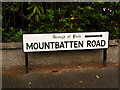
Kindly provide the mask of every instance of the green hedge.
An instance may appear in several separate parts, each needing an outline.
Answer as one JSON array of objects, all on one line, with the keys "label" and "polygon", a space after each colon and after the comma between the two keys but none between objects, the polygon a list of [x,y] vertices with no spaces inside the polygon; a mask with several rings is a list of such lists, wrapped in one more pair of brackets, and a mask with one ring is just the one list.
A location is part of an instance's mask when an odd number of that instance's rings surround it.
[{"label": "green hedge", "polygon": [[57,32],[73,32],[90,31],[88,32],[95,31],[109,31],[110,33],[110,39],[120,39],[120,2],[76,2],[60,2],[62,3],[48,2],[44,3],[40,2],[39,3],[37,2],[33,3],[29,2],[23,3],[24,2],[10,3],[5,3],[4,1],[3,6],[3,14],[5,15],[2,15],[3,23],[2,32],[3,38],[3,42],[15,42],[22,41],[22,34],[25,33],[38,33]]}]

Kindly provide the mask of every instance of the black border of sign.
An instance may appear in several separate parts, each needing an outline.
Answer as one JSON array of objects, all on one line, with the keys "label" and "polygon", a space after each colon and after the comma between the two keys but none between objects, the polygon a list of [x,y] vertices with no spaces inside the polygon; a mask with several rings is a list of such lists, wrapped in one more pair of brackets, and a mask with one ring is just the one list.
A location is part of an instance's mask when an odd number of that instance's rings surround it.
[{"label": "black border of sign", "polygon": [[[82,52],[83,50],[104,50],[104,49],[108,49],[109,48],[109,31],[100,31],[100,32],[108,32],[108,48],[97,48],[97,49],[72,49],[72,50],[32,51],[32,52],[24,52],[23,48],[24,49],[24,45],[23,45],[23,35],[22,35],[22,50],[24,53],[42,53],[42,52],[63,52],[64,51],[65,52],[65,51],[78,51],[81,50]],[[47,32],[47,33],[39,33],[39,34],[55,34],[55,33],[90,33],[85,31],[83,32],[83,31],[82,32]],[[28,34],[28,33],[23,33],[23,34]],[[96,31],[92,31],[92,32],[96,32]],[[38,34],[38,33],[34,33],[34,34]],[[32,33],[29,33],[29,34],[32,34]],[[97,32],[99,32],[97,31]]]}]

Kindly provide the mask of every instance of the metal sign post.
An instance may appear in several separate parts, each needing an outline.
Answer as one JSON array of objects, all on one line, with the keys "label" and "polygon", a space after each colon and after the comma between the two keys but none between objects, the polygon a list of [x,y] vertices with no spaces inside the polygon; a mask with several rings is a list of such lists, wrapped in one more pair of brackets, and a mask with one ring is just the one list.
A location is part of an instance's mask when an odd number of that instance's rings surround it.
[{"label": "metal sign post", "polygon": [[106,66],[107,53],[108,43],[109,36],[109,32],[82,32],[80,33],[55,33],[39,34],[23,34],[23,50],[25,53],[25,61],[26,71],[28,74],[28,53],[31,52],[38,52],[53,51],[70,50],[80,50],[97,49],[103,49],[103,65]]},{"label": "metal sign post", "polygon": [[103,66],[106,66],[107,54],[107,49],[104,49],[103,52]]},{"label": "metal sign post", "polygon": [[28,73],[28,53],[25,53],[25,63],[26,69],[26,73]]}]

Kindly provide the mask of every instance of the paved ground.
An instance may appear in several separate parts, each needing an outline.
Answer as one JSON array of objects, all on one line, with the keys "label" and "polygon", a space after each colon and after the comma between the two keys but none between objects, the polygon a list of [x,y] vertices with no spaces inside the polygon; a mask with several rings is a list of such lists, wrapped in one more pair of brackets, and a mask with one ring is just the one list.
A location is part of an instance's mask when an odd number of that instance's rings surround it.
[{"label": "paved ground", "polygon": [[28,74],[25,73],[21,67],[21,69],[3,70],[2,76],[3,78],[3,88],[118,88],[118,65],[116,64],[111,64],[109,65],[105,68],[104,67],[91,65],[92,66],[74,66],[58,68],[36,68],[38,67],[31,68],[31,69]]}]

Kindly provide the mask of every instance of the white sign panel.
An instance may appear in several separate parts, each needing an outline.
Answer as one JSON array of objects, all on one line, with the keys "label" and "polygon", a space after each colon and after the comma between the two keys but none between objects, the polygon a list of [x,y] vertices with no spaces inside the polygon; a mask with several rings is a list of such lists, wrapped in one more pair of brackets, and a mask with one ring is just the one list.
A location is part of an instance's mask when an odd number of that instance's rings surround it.
[{"label": "white sign panel", "polygon": [[103,49],[108,48],[108,43],[109,33],[107,32],[84,32],[80,33],[55,33],[39,34],[23,34],[23,51],[26,52],[33,52],[50,51],[67,50],[76,50],[93,49]]}]

